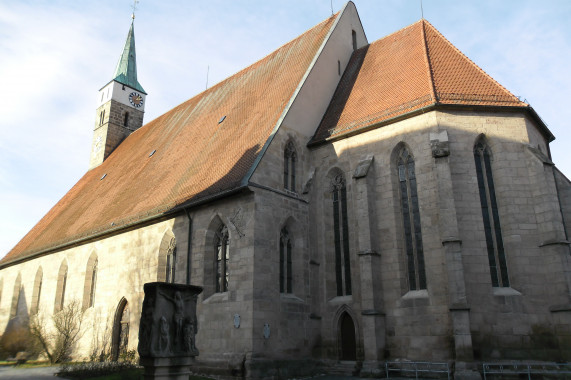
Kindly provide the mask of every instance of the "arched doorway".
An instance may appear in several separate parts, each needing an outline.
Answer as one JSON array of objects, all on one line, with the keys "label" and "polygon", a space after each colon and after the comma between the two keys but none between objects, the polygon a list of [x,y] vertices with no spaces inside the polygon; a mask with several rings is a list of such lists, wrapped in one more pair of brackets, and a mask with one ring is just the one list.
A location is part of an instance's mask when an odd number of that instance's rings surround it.
[{"label": "arched doorway", "polygon": [[129,333],[129,317],[130,319],[128,304],[125,298],[122,298],[115,314],[113,329],[112,342],[112,360],[117,361],[122,353],[127,352]]},{"label": "arched doorway", "polygon": [[340,355],[340,360],[356,361],[356,344],[355,325],[350,315],[345,311],[341,316],[339,321]]}]

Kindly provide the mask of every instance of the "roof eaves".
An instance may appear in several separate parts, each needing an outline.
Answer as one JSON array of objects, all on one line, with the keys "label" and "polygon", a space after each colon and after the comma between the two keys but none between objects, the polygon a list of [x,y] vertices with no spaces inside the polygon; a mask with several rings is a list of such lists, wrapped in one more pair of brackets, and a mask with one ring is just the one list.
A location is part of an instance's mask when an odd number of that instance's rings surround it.
[{"label": "roof eaves", "polygon": [[554,136],[534,109],[530,106],[509,106],[487,105],[463,104],[440,103],[436,101],[421,108],[402,114],[397,115],[391,118],[382,120],[376,123],[369,124],[356,129],[348,129],[347,132],[342,132],[335,135],[317,140],[311,141],[307,144],[308,148],[313,148],[357,135],[363,133],[406,119],[428,112],[435,110],[453,109],[457,109],[471,110],[476,109],[485,111],[485,110],[497,112],[525,112],[529,114],[532,119],[536,122],[540,130],[549,142],[555,140]]},{"label": "roof eaves", "polygon": [[120,75],[114,78],[113,80],[117,82],[137,90],[142,93],[146,95],[148,95],[137,80],[131,81],[133,80],[131,80],[123,74],[120,74]]},{"label": "roof eaves", "polygon": [[330,38],[345,10],[351,1],[345,4],[342,10],[338,12],[335,20],[331,26],[321,45],[314,56],[305,73],[285,107],[281,115],[277,121],[270,135],[266,141],[251,167],[244,177],[241,183],[242,186],[247,186],[252,176],[262,159],[278,131],[282,123],[289,111],[315,65],[318,59]]},{"label": "roof eaves", "polygon": [[107,86],[112,82],[116,82],[129,87],[133,89],[137,90],[142,93],[146,95],[148,95],[142,88],[139,83],[139,88],[135,88],[134,86],[121,82],[116,79],[112,79],[99,89],[99,91],[100,91]]},{"label": "roof eaves", "polygon": [[30,252],[28,254],[20,255],[11,260],[9,259],[0,261],[0,270],[10,266],[11,266],[59,251],[84,244],[99,238],[120,233],[138,226],[159,220],[164,218],[168,218],[174,212],[160,212],[132,222],[101,230],[97,232],[78,237],[74,239],[63,241],[39,250]]},{"label": "roof eaves", "polygon": [[329,143],[347,138],[372,130],[415,116],[419,114],[422,114],[433,110],[437,105],[436,103],[431,103],[425,106],[406,113],[397,115],[388,119],[384,119],[378,122],[366,125],[356,129],[348,129],[347,132],[343,132],[333,136],[311,141],[307,144],[308,148],[314,148]]},{"label": "roof eaves", "polygon": [[250,189],[246,186],[239,186],[234,188],[196,199],[190,200],[179,205],[172,207],[167,210],[161,209],[154,213],[149,214],[142,218],[137,218],[125,223],[96,231],[70,240],[64,241],[37,251],[32,251],[25,255],[16,257],[12,260],[8,259],[4,262],[0,260],[0,269],[11,266],[59,251],[88,243],[95,240],[124,232],[140,226],[149,224],[169,218],[186,209],[199,206],[244,192]]}]

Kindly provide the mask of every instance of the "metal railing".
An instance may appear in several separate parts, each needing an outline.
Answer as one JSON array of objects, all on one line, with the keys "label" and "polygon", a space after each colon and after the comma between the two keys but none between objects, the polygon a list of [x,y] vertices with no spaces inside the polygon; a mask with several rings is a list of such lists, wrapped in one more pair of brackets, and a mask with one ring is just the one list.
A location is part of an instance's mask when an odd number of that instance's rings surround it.
[{"label": "metal railing", "polygon": [[418,379],[419,374],[425,374],[429,373],[433,374],[438,373],[446,373],[448,380],[450,380],[450,368],[448,363],[438,362],[417,362],[400,361],[396,362],[386,362],[385,365],[386,377],[389,378],[389,372],[396,372],[403,373],[403,372],[415,374],[415,379]]},{"label": "metal railing", "polygon": [[483,369],[484,380],[487,380],[487,376],[492,375],[516,375],[527,374],[528,380],[531,380],[531,375],[567,375],[571,374],[571,363],[537,363],[516,362],[512,363],[482,363]]}]

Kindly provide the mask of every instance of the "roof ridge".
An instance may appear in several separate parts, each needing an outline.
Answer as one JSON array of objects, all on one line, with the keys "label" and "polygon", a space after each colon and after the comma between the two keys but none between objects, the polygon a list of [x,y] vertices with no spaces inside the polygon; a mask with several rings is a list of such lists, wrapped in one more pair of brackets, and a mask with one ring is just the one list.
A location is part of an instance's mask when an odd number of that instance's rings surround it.
[{"label": "roof ridge", "polygon": [[273,140],[294,102],[322,52],[338,23],[348,5],[353,2],[348,1],[342,9],[313,28],[309,29],[311,30],[335,18],[328,31],[324,37],[319,47],[315,53],[304,74],[284,108],[280,117],[277,121],[271,133],[266,140],[256,159],[242,180],[242,185],[247,185],[263,157],[266,151]]},{"label": "roof ridge", "polygon": [[[510,91],[502,85],[484,70],[466,55],[452,43],[436,28],[427,20],[422,20],[435,33],[464,60],[474,67],[482,74],[490,80],[509,96],[510,96],[517,102],[524,104],[521,100]],[[427,42],[427,50],[429,56],[430,54],[430,49]]]},{"label": "roof ridge", "polygon": [[439,100],[436,93],[433,71],[430,57],[427,40],[426,38],[425,25],[426,20],[424,18],[420,20],[421,26],[421,33],[424,50],[425,61],[427,65],[428,73],[428,77],[431,94],[434,102],[438,103]]},{"label": "roof ridge", "polygon": [[142,130],[149,125],[153,124],[157,120],[167,116],[171,112],[200,97],[203,97],[207,94],[214,91],[228,82],[234,79],[242,73],[249,71],[255,66],[261,64],[282,49],[298,40],[314,29],[329,21],[332,17],[336,17],[340,12],[337,12],[335,15],[331,16],[323,21],[302,33],[302,34],[283,44],[279,47],[253,63],[218,82],[206,89],[183,101],[145,124],[132,133]]},{"label": "roof ridge", "polygon": [[371,45],[390,37],[396,34],[398,34],[402,32],[407,29],[412,28],[417,24],[421,22],[423,20],[418,20],[420,21],[415,22],[404,27],[387,35],[380,37],[374,41],[369,44],[370,45]]},{"label": "roof ridge", "polygon": [[[330,33],[336,17],[330,17],[254,63],[160,115],[124,140],[103,164],[84,174],[75,184],[0,262],[0,268],[13,264],[20,259],[25,260],[76,244],[81,244],[96,236],[102,236],[177,210],[199,202],[204,202],[240,189],[256,159],[277,129],[294,96],[298,91],[324,41]],[[93,201],[101,192],[107,194],[93,211]],[[223,112],[237,112],[225,122],[218,121]],[[153,150],[157,152],[151,160],[149,152]],[[215,135],[216,142],[210,145]]]},{"label": "roof ridge", "polygon": [[207,89],[196,95],[188,100],[194,99],[195,97],[205,93],[211,90],[228,81],[243,72],[248,71],[253,67],[259,64],[274,55],[279,51],[285,47],[295,42],[300,39],[308,33],[313,30],[321,26],[327,22],[332,18],[336,17],[340,12],[337,13],[324,20],[318,24],[308,29],[301,34],[289,41],[283,44],[253,63],[229,76]]}]

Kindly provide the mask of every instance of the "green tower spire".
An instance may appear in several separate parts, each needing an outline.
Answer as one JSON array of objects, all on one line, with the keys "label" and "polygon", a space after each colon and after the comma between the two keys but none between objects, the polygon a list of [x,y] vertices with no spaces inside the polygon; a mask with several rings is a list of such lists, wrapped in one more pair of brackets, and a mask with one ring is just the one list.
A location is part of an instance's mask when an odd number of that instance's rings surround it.
[{"label": "green tower spire", "polygon": [[116,68],[114,75],[113,80],[137,90],[145,94],[146,93],[140,84],[137,79],[136,58],[134,28],[134,21],[133,19],[122,54]]}]

